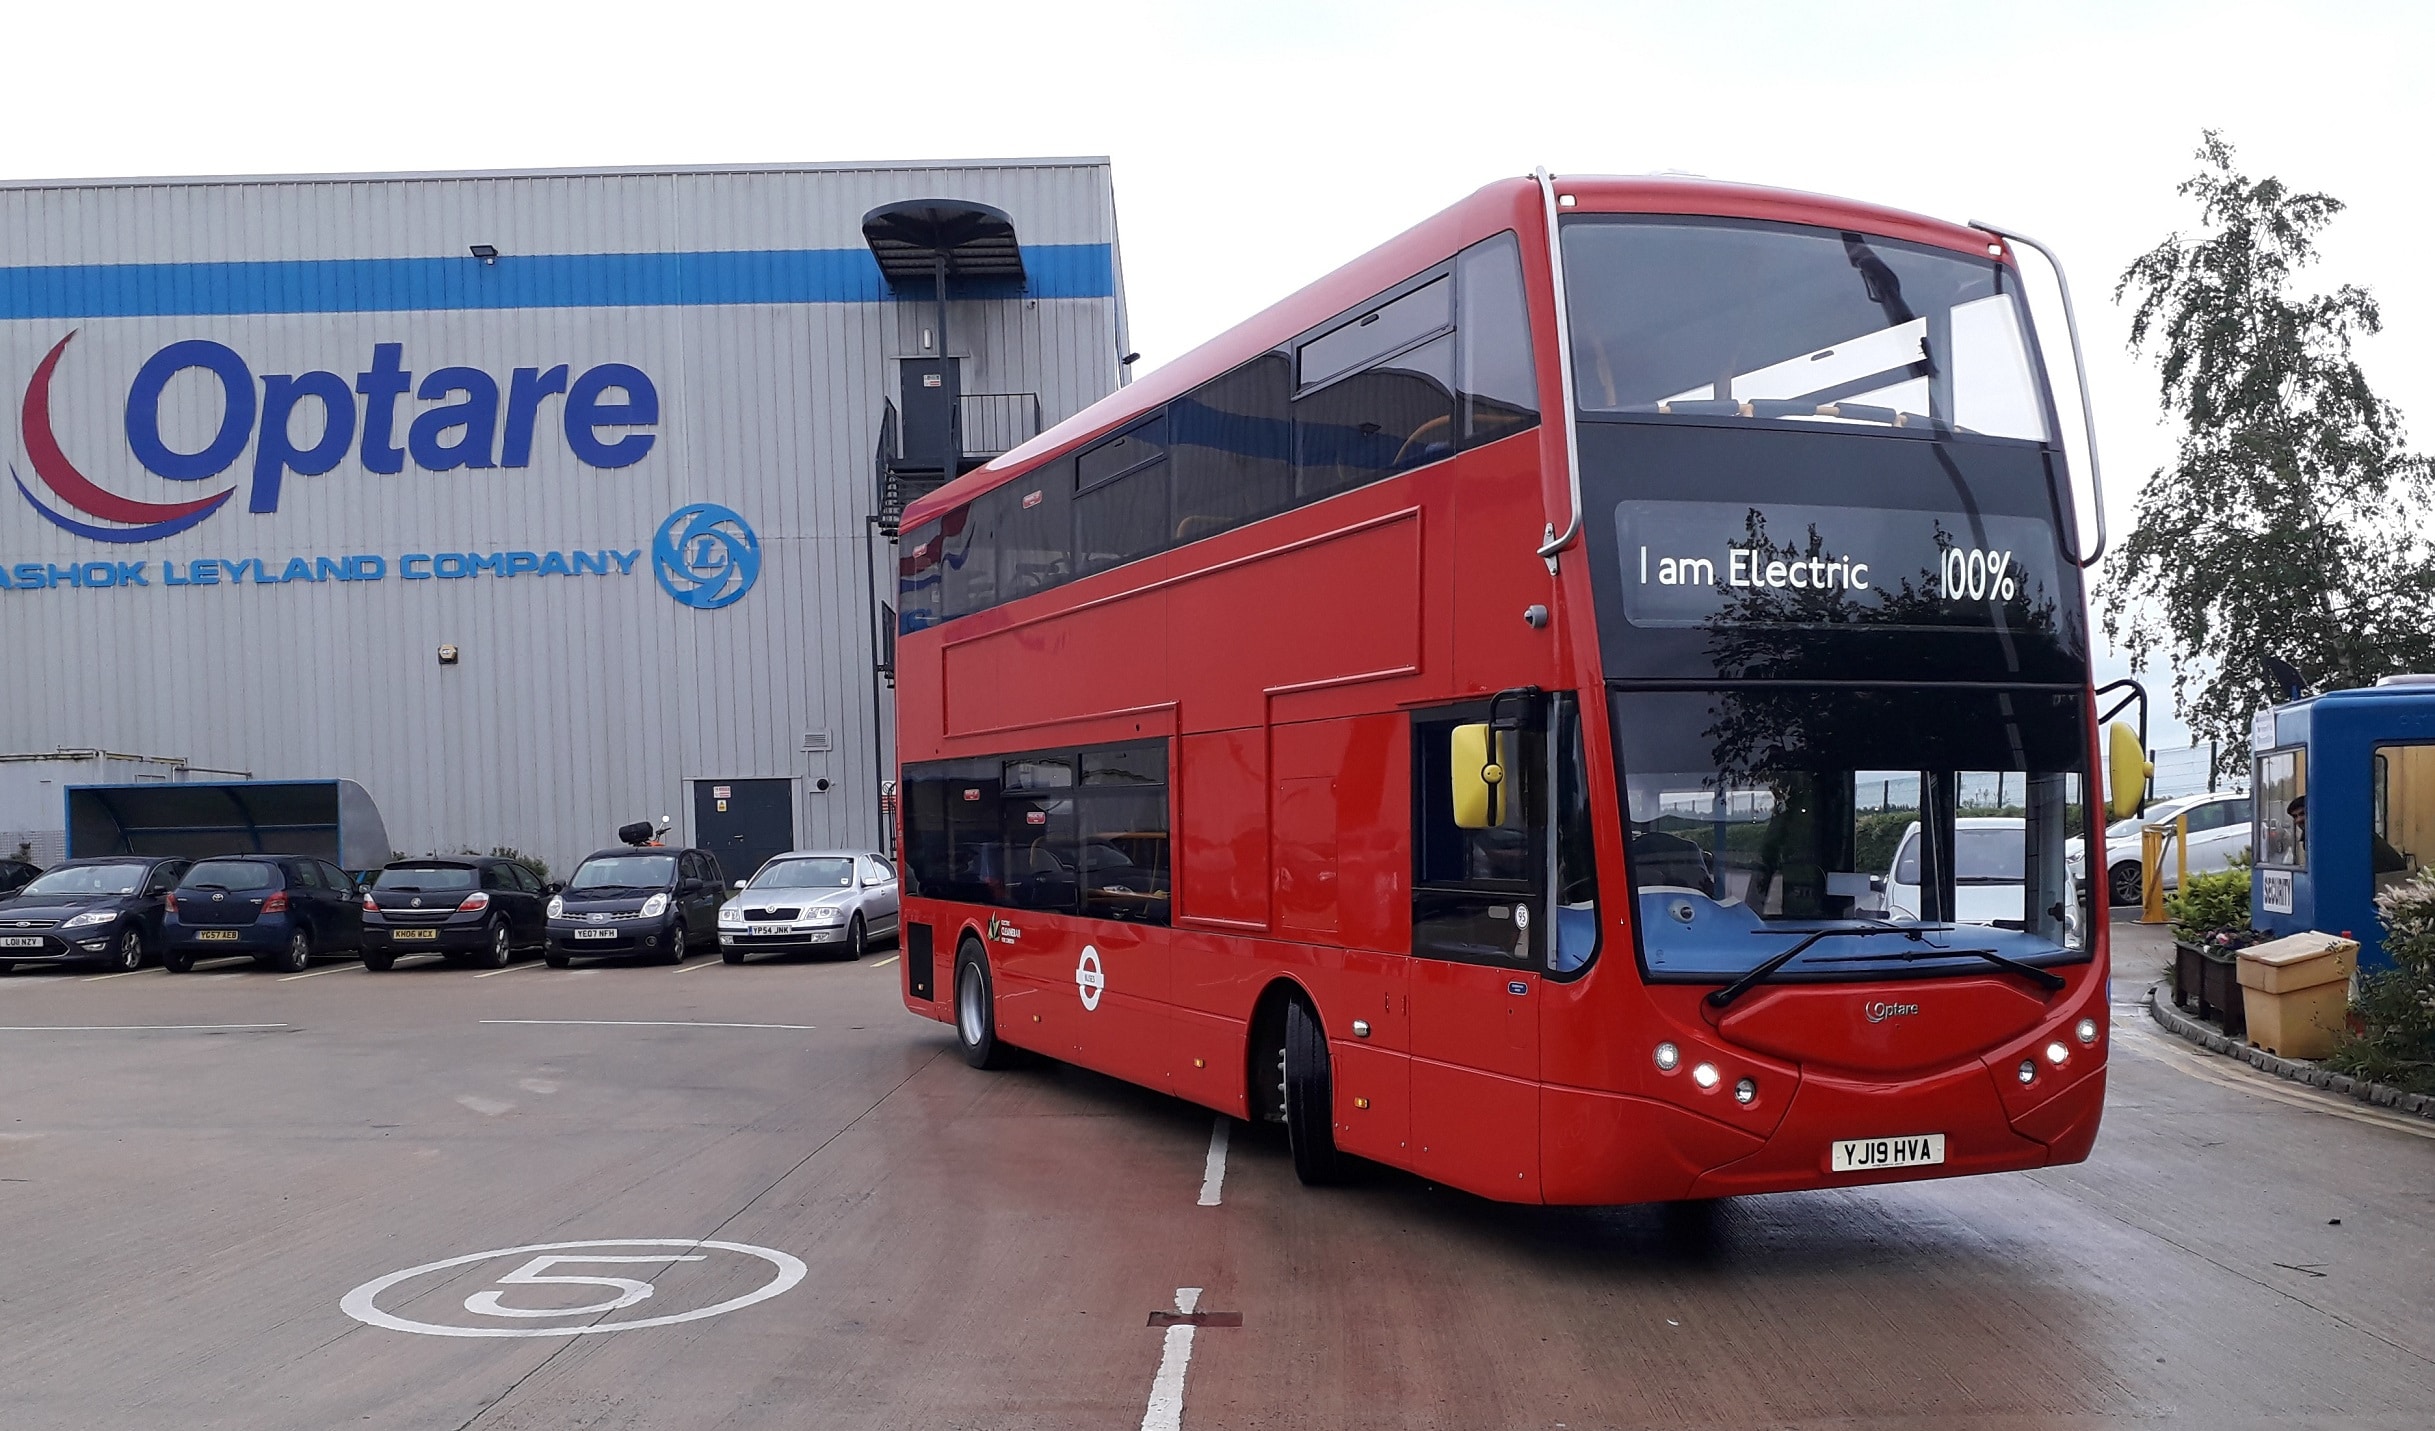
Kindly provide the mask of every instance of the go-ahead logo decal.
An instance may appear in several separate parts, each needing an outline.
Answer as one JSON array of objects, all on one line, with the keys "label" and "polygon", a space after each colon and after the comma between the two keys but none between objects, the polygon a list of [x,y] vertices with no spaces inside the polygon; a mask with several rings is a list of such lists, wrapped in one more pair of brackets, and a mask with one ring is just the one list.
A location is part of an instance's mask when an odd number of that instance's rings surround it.
[{"label": "go-ahead logo decal", "polygon": [[[121,496],[95,485],[65,456],[52,429],[49,389],[55,368],[76,334],[73,330],[49,351],[29,381],[21,408],[21,428],[25,449],[37,480],[77,516],[60,512],[38,498],[12,464],[11,475],[21,493],[46,519],[67,530],[95,540],[116,543],[146,543],[188,529],[211,515],[237,491],[234,486],[210,496],[182,503],[145,502]],[[112,527],[99,526],[76,517],[126,524]],[[202,481],[218,474],[216,470],[200,474]]]},{"label": "go-ahead logo decal", "polygon": [[673,513],[660,525],[653,543],[654,571],[663,589],[678,602],[701,611],[726,607],[743,597],[756,582],[761,564],[758,538],[739,512],[717,504],[696,502]]}]

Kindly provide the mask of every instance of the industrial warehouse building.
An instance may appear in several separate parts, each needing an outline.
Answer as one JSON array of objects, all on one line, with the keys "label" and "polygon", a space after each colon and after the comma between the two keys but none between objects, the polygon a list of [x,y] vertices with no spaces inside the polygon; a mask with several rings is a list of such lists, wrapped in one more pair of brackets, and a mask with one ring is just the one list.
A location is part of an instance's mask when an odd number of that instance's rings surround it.
[{"label": "industrial warehouse building", "polygon": [[[738,875],[787,845],[880,844],[886,823],[894,514],[910,496],[1019,443],[1116,388],[1128,347],[1111,178],[1104,158],[957,163],[39,183],[0,186],[0,388],[8,396],[10,489],[0,492],[0,756],[118,751],[165,781],[204,767],[261,780],[352,779],[370,792],[402,850],[514,845],[562,868],[627,822],[666,814]],[[0,813],[0,831],[49,844],[63,822],[51,791]]]}]

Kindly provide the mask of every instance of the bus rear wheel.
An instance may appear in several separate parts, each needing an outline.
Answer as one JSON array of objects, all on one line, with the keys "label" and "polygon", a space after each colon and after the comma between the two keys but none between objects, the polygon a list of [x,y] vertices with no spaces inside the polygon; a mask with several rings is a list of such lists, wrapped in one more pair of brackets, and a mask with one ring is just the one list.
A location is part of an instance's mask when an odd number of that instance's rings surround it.
[{"label": "bus rear wheel", "polygon": [[1316,1014],[1299,998],[1287,1005],[1281,1062],[1286,1131],[1297,1178],[1308,1186],[1322,1186],[1342,1181],[1345,1172],[1343,1155],[1338,1152],[1333,1137],[1332,1073],[1324,1031]]},{"label": "bus rear wheel", "polygon": [[980,1069],[1003,1069],[1014,1063],[1015,1050],[999,1041],[995,1028],[994,991],[984,950],[978,939],[967,937],[958,949],[955,977],[955,1028],[966,1063]]}]

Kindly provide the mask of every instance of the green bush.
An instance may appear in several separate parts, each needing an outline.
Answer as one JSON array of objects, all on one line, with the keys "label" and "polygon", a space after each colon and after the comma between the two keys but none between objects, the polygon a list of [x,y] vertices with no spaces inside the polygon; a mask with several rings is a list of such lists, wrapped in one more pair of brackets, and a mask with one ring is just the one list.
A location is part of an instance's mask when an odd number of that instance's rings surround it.
[{"label": "green bush", "polygon": [[2251,870],[2242,863],[2223,870],[2189,876],[2176,891],[2166,896],[2165,905],[2174,938],[2188,942],[2202,942],[2212,935],[2228,933],[2240,935],[2251,931]]},{"label": "green bush", "polygon": [[2345,1038],[2326,1062],[2335,1069],[2414,1092],[2435,1093],[2435,871],[2421,871],[2416,877],[2386,890],[2375,900],[2384,930],[2384,947],[2393,967],[2362,976],[2355,1008],[2364,1031]]},{"label": "green bush", "polygon": [[[514,861],[523,865],[541,882],[548,883],[550,868],[545,861],[536,856],[529,855],[511,846],[493,846],[488,852],[490,856]],[[462,852],[468,855],[480,853],[469,848]]]}]

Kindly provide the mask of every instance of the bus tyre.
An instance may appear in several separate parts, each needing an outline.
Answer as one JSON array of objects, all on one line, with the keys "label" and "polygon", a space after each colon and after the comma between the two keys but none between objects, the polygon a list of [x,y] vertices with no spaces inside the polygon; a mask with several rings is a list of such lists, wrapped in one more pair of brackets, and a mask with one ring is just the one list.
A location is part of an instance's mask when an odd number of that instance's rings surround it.
[{"label": "bus tyre", "polygon": [[2116,906],[2136,906],[2143,902],[2144,891],[2141,865],[2136,861],[2124,861],[2111,867],[2108,876],[2110,902]]},{"label": "bus tyre", "polygon": [[978,940],[967,938],[959,949],[955,973],[955,1027],[964,1058],[970,1066],[980,1069],[1003,1069],[1014,1063],[1015,1050],[999,1041],[995,1030],[994,991],[984,950]]},{"label": "bus tyre", "polygon": [[1307,1004],[1297,999],[1287,1005],[1282,1060],[1282,1088],[1288,1139],[1296,1174],[1304,1185],[1319,1186],[1340,1182],[1345,1171],[1333,1138],[1332,1081],[1326,1039],[1320,1021]]}]

